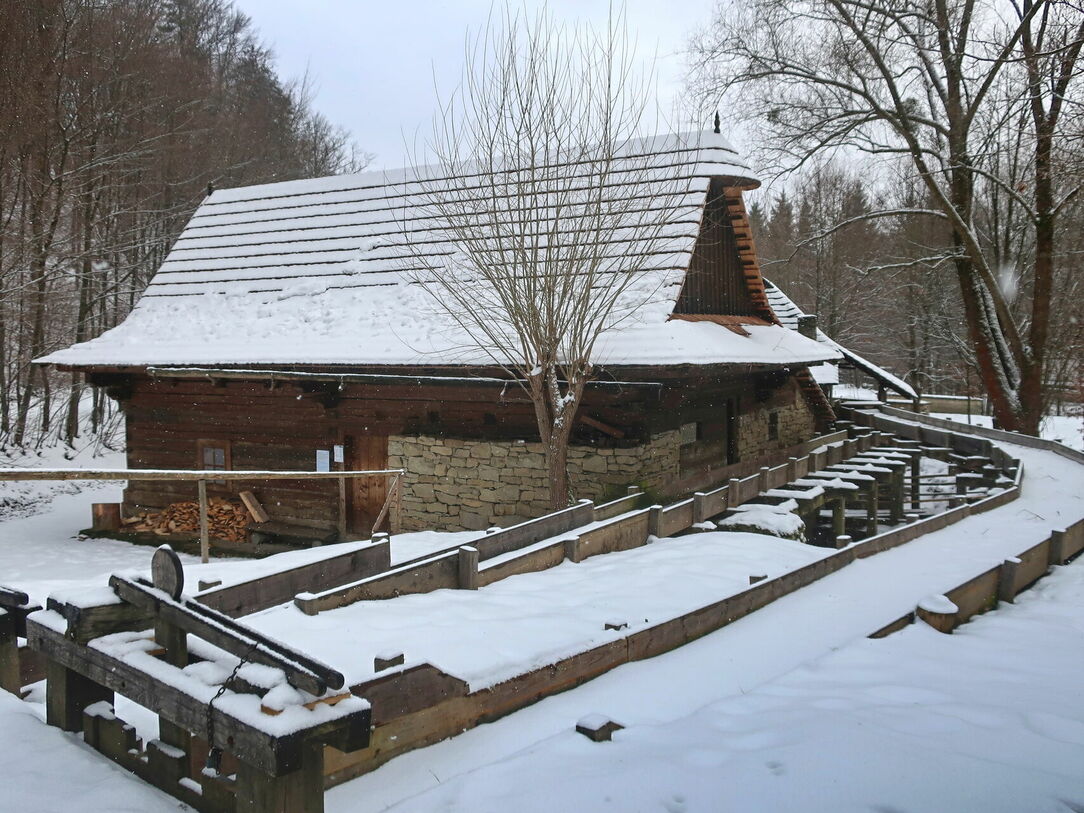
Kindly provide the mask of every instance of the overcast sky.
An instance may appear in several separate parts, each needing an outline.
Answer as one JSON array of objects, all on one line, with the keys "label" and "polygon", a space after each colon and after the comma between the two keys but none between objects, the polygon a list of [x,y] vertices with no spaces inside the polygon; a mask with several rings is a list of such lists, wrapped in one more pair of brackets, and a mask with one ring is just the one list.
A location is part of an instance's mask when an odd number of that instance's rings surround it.
[{"label": "overcast sky", "polygon": [[[316,84],[315,107],[335,123],[350,129],[360,147],[377,155],[371,169],[393,168],[405,165],[403,142],[429,123],[435,104],[434,73],[443,88],[454,88],[461,71],[465,34],[484,25],[492,0],[380,0],[235,0],[236,5],[250,16],[266,42],[273,46],[281,77],[291,79],[309,72]],[[684,49],[690,34],[709,21],[714,0],[626,0],[629,31],[637,39],[638,51],[646,58],[658,52],[659,102],[668,113],[680,91],[685,69]],[[606,23],[608,0],[550,0],[548,5],[555,18]],[[684,129],[690,127],[687,121],[677,123]],[[528,0],[529,9],[539,4]]]}]

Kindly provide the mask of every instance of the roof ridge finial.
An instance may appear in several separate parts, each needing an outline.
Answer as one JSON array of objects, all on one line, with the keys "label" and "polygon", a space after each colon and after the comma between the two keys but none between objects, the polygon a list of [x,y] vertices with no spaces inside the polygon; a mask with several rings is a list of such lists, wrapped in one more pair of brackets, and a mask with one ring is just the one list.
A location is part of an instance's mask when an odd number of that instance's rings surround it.
[{"label": "roof ridge finial", "polygon": [[720,124],[721,124],[719,111],[717,110],[714,117],[714,134],[720,134]]}]

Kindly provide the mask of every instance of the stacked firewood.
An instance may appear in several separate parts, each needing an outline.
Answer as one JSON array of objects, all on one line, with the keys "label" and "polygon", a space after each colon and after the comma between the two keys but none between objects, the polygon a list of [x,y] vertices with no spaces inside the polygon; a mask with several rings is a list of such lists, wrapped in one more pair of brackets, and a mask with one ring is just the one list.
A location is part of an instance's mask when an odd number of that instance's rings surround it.
[{"label": "stacked firewood", "polygon": [[[141,513],[122,521],[126,530],[140,532],[152,532],[161,536],[176,534],[199,534],[199,503],[187,502],[173,503],[158,513]],[[247,526],[252,522],[248,510],[239,502],[232,502],[222,498],[214,497],[209,500],[208,511],[209,536],[215,538],[232,542],[244,542],[248,540]]]}]

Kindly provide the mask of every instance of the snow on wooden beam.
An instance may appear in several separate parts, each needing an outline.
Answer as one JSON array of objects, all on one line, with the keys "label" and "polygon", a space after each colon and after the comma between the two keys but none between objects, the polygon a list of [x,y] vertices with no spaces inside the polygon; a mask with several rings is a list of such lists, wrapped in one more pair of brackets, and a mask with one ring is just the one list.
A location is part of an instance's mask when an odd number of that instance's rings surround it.
[{"label": "snow on wooden beam", "polygon": [[[371,384],[412,383],[423,385],[472,385],[501,386],[527,384],[522,379],[476,376],[346,373],[326,373],[267,369],[225,369],[209,367],[152,367],[145,368],[148,375],[161,378],[195,379],[268,380],[283,383],[294,381]],[[638,388],[657,389],[662,387],[661,382],[606,380],[588,381],[587,388]]]}]

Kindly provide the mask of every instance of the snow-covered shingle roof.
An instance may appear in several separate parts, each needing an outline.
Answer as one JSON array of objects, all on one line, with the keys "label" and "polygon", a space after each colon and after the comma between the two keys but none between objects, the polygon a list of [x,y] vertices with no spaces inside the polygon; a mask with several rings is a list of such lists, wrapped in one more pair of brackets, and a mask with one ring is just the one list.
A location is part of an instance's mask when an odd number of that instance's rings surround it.
[{"label": "snow-covered shingle roof", "polygon": [[[435,178],[404,170],[353,174],[216,191],[200,205],[133,311],[122,324],[97,338],[51,354],[40,361],[78,367],[125,366],[302,364],[307,365],[487,365],[493,360],[476,348],[413,279],[417,265],[446,262],[454,250],[441,237],[441,226],[418,201]],[[839,357],[834,350],[773,325],[749,326],[746,337],[715,324],[670,320],[695,245],[711,177],[724,177],[729,185],[753,188],[758,183],[752,171],[722,136],[710,132],[644,139],[630,145],[629,154],[641,167],[646,155],[673,211],[663,244],[622,240],[613,246],[614,267],[639,275],[627,293],[631,316],[603,335],[596,347],[596,362],[612,365],[724,364],[805,364]],[[614,186],[613,193],[627,212],[630,195],[657,204],[660,195],[646,185]],[[561,184],[583,171],[574,162],[561,166]],[[471,177],[466,175],[435,181],[469,189]]]},{"label": "snow-covered shingle roof", "polygon": [[[890,372],[848,349],[832,339],[818,327],[816,331],[817,341],[839,351],[847,361],[882,383],[887,387],[908,398],[915,399],[918,395],[911,386]],[[799,317],[806,315],[781,289],[765,277],[764,282],[769,303],[782,325],[790,330],[797,331]],[[838,384],[838,372],[834,365],[825,365],[811,369],[818,384]]]}]

